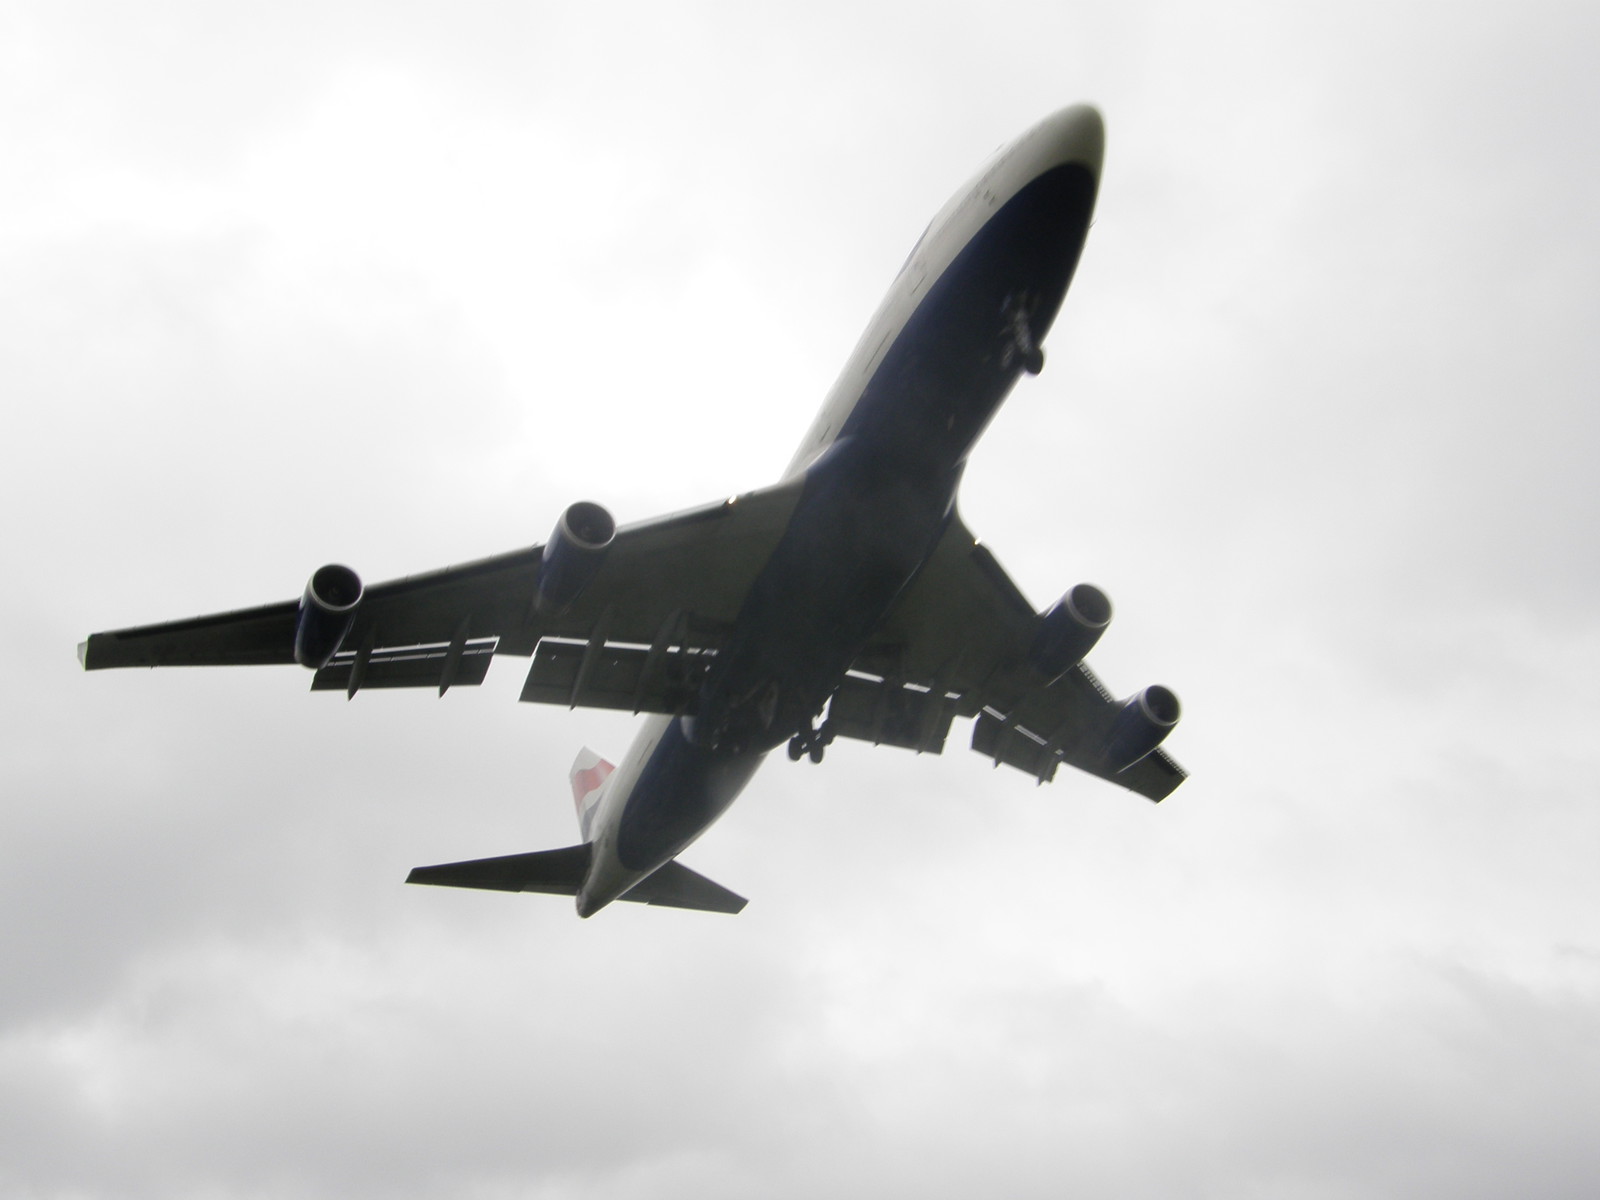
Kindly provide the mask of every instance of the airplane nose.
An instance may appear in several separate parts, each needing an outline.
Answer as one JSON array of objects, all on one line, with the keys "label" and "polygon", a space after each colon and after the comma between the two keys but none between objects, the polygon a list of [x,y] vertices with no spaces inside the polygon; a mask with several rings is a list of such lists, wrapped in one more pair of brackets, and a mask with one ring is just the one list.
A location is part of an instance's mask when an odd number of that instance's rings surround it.
[{"label": "airplane nose", "polygon": [[1105,141],[1104,121],[1099,111],[1093,105],[1068,106],[1042,123],[1049,129],[1051,138],[1058,148],[1061,162],[1075,162],[1087,168],[1098,182],[1103,162]]}]

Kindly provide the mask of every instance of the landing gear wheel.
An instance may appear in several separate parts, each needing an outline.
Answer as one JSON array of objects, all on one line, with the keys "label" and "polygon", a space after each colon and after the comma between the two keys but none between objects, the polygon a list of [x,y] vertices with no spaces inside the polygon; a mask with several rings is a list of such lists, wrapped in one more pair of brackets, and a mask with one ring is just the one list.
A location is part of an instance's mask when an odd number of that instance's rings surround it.
[{"label": "landing gear wheel", "polygon": [[1002,357],[1003,365],[1008,366],[1014,362],[1019,363],[1028,375],[1038,375],[1044,366],[1044,353],[1035,338],[1031,322],[1035,302],[1026,292],[1019,295],[1008,295],[1002,306],[1009,327],[1006,335],[1008,343]]},{"label": "landing gear wheel", "polygon": [[810,760],[813,764],[819,764],[823,761],[826,745],[820,738],[812,742],[812,743],[807,749]]},{"label": "landing gear wheel", "polygon": [[790,761],[798,761],[807,752],[807,744],[797,735],[789,740],[787,751]]}]

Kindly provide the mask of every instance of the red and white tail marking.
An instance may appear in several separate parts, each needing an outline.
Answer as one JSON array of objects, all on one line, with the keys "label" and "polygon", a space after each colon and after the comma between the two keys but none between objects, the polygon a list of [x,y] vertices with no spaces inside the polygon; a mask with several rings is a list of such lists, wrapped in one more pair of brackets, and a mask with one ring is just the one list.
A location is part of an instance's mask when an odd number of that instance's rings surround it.
[{"label": "red and white tail marking", "polygon": [[586,841],[591,838],[590,827],[596,807],[604,791],[605,783],[616,767],[585,746],[580,752],[571,767],[570,777],[579,825],[582,835]]}]

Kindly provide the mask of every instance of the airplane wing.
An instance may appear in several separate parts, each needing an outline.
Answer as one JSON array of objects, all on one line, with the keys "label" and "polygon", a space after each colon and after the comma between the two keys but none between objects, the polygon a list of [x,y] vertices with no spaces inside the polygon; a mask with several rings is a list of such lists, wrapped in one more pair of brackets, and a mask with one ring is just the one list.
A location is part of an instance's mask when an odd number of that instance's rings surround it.
[{"label": "airplane wing", "polygon": [[[533,657],[521,700],[661,713],[683,712],[712,656],[721,647],[750,585],[783,534],[803,481],[796,479],[717,503],[618,530],[600,569],[572,606],[557,615],[538,610],[536,601],[542,545],[368,587],[338,654],[312,677],[312,689],[354,692],[363,688],[480,685],[495,654]],[[940,753],[954,716],[977,717],[971,745],[980,753],[1049,781],[1062,761],[1159,801],[1185,779],[1185,771],[1159,749],[1120,772],[1108,765],[1103,748],[1120,707],[1085,664],[1047,681],[1029,659],[1038,615],[989,552],[955,515],[929,562],[902,597],[831,700],[828,725],[836,735]],[[79,649],[84,668],[292,664],[299,602],[291,600],[243,610],[91,635]]]},{"label": "airplane wing", "polygon": [[1106,746],[1122,706],[1083,663],[1051,682],[1032,663],[1030,651],[1040,618],[992,555],[955,515],[929,562],[889,615],[835,699],[836,733],[937,753],[954,715],[976,717],[972,746],[987,756],[1049,781],[1062,761],[1159,802],[1187,777],[1183,769],[1159,748],[1120,772],[1107,759]]},{"label": "airplane wing", "polygon": [[[590,704],[588,693],[607,683],[618,691],[618,661],[628,673],[626,695],[611,695],[611,706],[670,711],[685,689],[686,667],[721,644],[750,585],[780,539],[802,485],[798,479],[689,511],[619,529],[596,575],[569,608],[555,615],[535,606],[543,546],[538,545],[479,561],[367,587],[339,652],[313,679],[313,689],[355,691],[363,687],[440,687],[480,684],[494,653],[536,657],[522,698]],[[292,600],[250,609],[92,635],[78,650],[85,668],[271,664],[292,664],[299,602]]]}]

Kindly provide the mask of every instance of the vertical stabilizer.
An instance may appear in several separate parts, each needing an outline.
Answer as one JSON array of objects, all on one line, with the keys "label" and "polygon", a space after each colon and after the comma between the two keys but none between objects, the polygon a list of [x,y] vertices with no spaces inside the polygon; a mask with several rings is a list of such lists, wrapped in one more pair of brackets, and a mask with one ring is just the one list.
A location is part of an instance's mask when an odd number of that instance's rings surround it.
[{"label": "vertical stabilizer", "polygon": [[570,777],[580,830],[585,842],[591,840],[591,824],[600,799],[604,792],[606,783],[614,770],[614,765],[586,747],[580,751],[571,768]]}]

